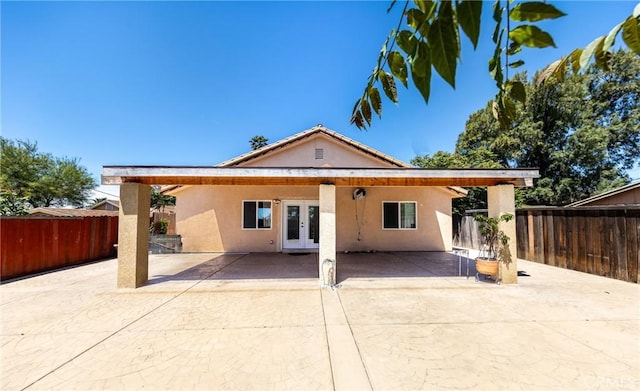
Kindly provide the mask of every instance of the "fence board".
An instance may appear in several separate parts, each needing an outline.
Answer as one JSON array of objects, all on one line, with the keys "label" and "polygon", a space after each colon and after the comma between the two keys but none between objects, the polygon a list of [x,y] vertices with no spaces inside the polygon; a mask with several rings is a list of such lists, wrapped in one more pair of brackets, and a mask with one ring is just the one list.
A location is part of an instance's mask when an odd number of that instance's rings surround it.
[{"label": "fence board", "polygon": [[618,279],[626,281],[630,281],[627,268],[627,238],[625,216],[625,210],[620,210],[616,211],[615,218],[616,231],[615,244],[616,254],[618,261],[618,271],[617,269]]},{"label": "fence board", "polygon": [[590,234],[589,240],[592,246],[591,249],[591,254],[590,261],[593,265],[592,269],[592,273],[598,275],[602,276],[602,264],[601,243],[600,239],[602,232],[601,226],[602,222],[599,213],[597,217],[590,224],[589,230]]},{"label": "fence board", "polygon": [[632,213],[635,211],[628,211],[625,221],[626,226],[627,246],[627,274],[630,281],[638,283],[638,267],[640,263],[640,248],[638,248],[638,240],[637,221],[639,213]]},{"label": "fence board", "polygon": [[[516,214],[516,234],[518,257],[546,264],[632,282],[640,283],[640,206],[612,206],[606,207],[555,208],[519,209]],[[464,216],[458,226],[461,230],[474,229],[474,225],[466,223],[465,219],[473,219],[473,216]],[[455,235],[459,238],[467,238],[476,234],[469,232],[459,232]],[[462,241],[456,245],[474,248],[473,244]]]},{"label": "fence board", "polygon": [[114,216],[65,218],[0,217],[0,276],[2,280],[71,265],[75,265],[112,256],[114,252],[113,245],[117,242],[118,226],[118,217]]}]

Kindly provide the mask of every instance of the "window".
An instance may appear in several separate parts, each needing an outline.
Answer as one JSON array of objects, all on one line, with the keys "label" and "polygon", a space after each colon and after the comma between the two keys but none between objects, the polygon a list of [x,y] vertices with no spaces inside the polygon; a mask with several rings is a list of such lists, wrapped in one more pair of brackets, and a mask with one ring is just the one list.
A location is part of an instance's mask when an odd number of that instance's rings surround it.
[{"label": "window", "polygon": [[417,225],[417,216],[416,212],[417,206],[416,202],[411,201],[409,202],[383,202],[383,229],[416,229]]},{"label": "window", "polygon": [[243,201],[243,229],[271,229],[271,201]]}]

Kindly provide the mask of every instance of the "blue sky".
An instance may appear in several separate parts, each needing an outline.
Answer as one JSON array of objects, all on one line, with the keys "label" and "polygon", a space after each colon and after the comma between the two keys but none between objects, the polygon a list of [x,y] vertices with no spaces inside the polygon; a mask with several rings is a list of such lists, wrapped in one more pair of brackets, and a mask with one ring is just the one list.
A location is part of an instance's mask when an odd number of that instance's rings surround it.
[{"label": "blue sky", "polygon": [[[375,120],[370,130],[362,132],[349,124],[350,111],[364,87],[385,36],[397,23],[400,5],[390,14],[385,13],[390,2],[170,2],[4,2],[0,3],[1,31],[1,131],[3,137],[36,141],[41,151],[58,156],[78,157],[98,181],[103,165],[212,165],[248,151],[250,137],[261,134],[273,142],[320,123],[347,136],[407,162],[417,155],[452,150],[469,114],[483,107],[496,91],[486,69],[491,52],[490,2],[484,4],[480,47],[474,52],[465,36],[455,91],[436,75],[432,82],[432,97],[427,107],[417,91],[401,89],[398,107],[385,100],[382,120]],[[631,14],[635,1],[556,1],[552,2],[569,16],[540,24],[554,36],[558,49],[528,49],[522,56],[530,73],[541,68],[577,47],[583,47]],[[101,189],[117,195],[117,189]]]}]

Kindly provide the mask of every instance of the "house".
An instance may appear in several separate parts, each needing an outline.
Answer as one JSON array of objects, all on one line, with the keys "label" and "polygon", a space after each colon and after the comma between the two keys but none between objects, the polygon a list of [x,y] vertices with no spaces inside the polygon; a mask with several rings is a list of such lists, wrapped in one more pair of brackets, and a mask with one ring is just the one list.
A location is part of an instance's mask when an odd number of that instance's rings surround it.
[{"label": "house", "polygon": [[104,200],[99,202],[91,206],[90,205],[90,209],[97,210],[101,210],[118,211],[120,206],[120,204],[118,200],[110,200],[106,199]]},{"label": "house", "polygon": [[[451,202],[453,198],[464,196],[466,192],[458,186],[488,186],[489,214],[514,213],[514,186],[531,186],[539,171],[531,169],[424,169],[416,168],[337,133],[319,124],[310,129],[212,167],[107,166],[103,168],[102,184],[120,184],[119,287],[136,287],[146,283],[148,262],[146,249],[148,232],[143,225],[142,216],[149,207],[149,185],[171,185],[164,188],[165,193],[176,196],[177,231],[182,237],[184,251],[220,252],[295,251],[319,251],[319,279],[328,285],[335,281],[337,251],[450,251],[452,247]],[[514,263],[502,278],[505,283],[517,281],[517,271]],[[515,222],[511,221],[503,227],[510,237],[515,238]],[[514,239],[510,244],[512,254],[516,252]]]},{"label": "house", "polygon": [[637,180],[626,185],[593,196],[567,205],[567,207],[600,206],[629,205],[640,205],[640,180]]},{"label": "house", "polygon": [[[176,197],[176,224],[183,241],[183,252],[270,252],[319,251],[319,187],[312,185],[301,186],[257,185],[245,186],[179,186],[164,192]],[[336,189],[335,201],[336,215],[336,251],[452,251],[451,199],[466,196],[466,190],[452,186],[416,187],[400,187],[343,186]],[[216,167],[307,168],[392,169],[413,167],[407,164],[321,126],[318,126],[285,139],[220,164]]]}]

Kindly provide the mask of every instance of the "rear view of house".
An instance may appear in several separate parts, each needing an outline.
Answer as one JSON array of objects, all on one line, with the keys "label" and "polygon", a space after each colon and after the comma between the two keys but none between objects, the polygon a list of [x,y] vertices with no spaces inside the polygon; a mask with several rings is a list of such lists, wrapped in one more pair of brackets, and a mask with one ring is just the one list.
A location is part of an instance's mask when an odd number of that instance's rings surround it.
[{"label": "rear view of house", "polygon": [[[514,213],[514,186],[530,186],[539,172],[529,169],[422,169],[413,167],[319,125],[310,129],[215,166],[199,167],[152,166],[104,166],[102,184],[120,184],[119,287],[136,287],[146,283],[148,276],[148,227],[143,218],[149,207],[149,185],[169,185],[164,192],[177,197],[176,208],[177,233],[182,234],[183,252],[318,252],[320,280],[330,284],[335,280],[337,251],[450,251],[452,246],[451,200],[467,193],[460,186],[488,186],[489,215]],[[506,271],[501,281],[513,284],[517,279],[514,263]],[[515,239],[515,224],[509,223],[502,229]],[[509,245],[514,255],[516,251],[514,239]],[[330,275],[322,274],[325,266],[331,271]]]},{"label": "rear view of house", "polygon": [[[183,237],[183,250],[195,252],[247,252],[312,251],[319,247],[320,229],[319,189],[317,185],[229,186],[178,186],[167,193],[176,197],[177,230]],[[338,251],[401,250],[451,251],[451,199],[465,195],[464,189],[443,186],[429,187],[414,187],[392,186],[388,187],[360,186],[337,187],[335,196],[336,220],[336,247]],[[321,168],[326,169],[339,168],[356,170],[382,168],[387,169],[412,167],[404,163],[319,125],[313,128],[223,163],[218,167],[287,168],[298,169]]]}]

